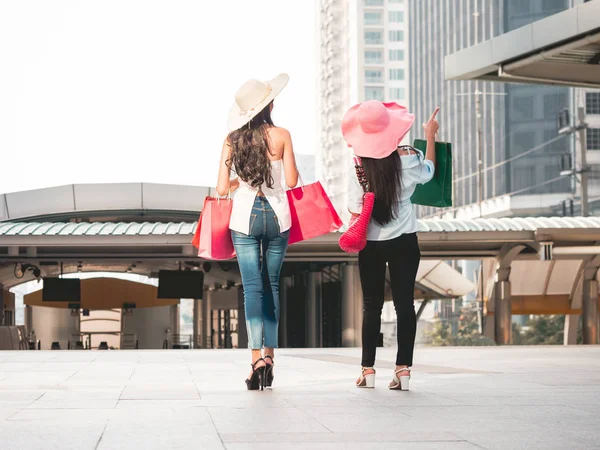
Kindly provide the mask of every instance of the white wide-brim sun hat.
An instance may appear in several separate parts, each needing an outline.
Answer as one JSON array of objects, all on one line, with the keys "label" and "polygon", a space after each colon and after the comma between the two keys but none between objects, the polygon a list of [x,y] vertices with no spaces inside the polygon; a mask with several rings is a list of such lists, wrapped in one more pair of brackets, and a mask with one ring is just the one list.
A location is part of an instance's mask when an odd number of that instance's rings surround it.
[{"label": "white wide-brim sun hat", "polygon": [[228,130],[233,131],[239,129],[248,123],[266,107],[282,90],[287,85],[289,78],[288,74],[282,73],[273,79],[265,82],[253,79],[249,80],[242,85],[236,93],[235,97],[235,101],[230,110],[228,117]]}]

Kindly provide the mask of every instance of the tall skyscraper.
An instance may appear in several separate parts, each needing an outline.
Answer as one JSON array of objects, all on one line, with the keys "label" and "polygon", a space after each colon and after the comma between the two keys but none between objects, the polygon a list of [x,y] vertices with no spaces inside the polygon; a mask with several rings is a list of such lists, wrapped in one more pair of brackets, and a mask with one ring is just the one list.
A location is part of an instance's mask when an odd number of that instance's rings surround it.
[{"label": "tall skyscraper", "polygon": [[351,153],[344,143],[341,133],[341,119],[348,108],[355,103],[371,99],[383,101],[394,101],[407,106],[408,73],[406,43],[407,38],[405,0],[318,0],[317,28],[320,32],[319,48],[318,101],[318,126],[320,131],[317,155],[317,177],[323,184],[340,214],[345,215],[347,210],[346,193]]},{"label": "tall skyscraper", "polygon": [[[559,137],[556,124],[558,115],[563,109],[573,105],[573,89],[562,87],[496,83],[473,81],[444,81],[444,56],[568,8],[570,0],[536,0],[532,1],[510,0],[408,0],[409,19],[410,89],[409,100],[419,123],[424,122],[436,106],[441,106],[440,119],[440,139],[452,142],[454,150],[454,200],[456,208],[451,211],[451,215],[460,217],[479,216],[478,202],[482,200],[484,216],[552,214],[561,202],[572,194],[572,185],[568,177],[560,178],[562,155],[572,151],[572,137]],[[478,164],[480,151],[482,163],[482,181],[480,189]],[[440,212],[423,208],[421,216]],[[414,128],[413,138],[421,131]]]}]

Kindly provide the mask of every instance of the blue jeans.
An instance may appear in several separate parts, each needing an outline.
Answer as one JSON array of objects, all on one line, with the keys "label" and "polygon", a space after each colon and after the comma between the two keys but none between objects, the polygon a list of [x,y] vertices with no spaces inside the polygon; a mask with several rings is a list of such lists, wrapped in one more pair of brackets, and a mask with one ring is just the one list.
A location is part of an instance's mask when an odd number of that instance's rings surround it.
[{"label": "blue jeans", "polygon": [[280,233],[278,221],[272,208],[266,198],[257,196],[254,203],[250,220],[250,234],[246,235],[232,230],[232,237],[241,273],[245,303],[245,311],[249,348],[257,350],[264,347],[271,348],[278,348],[278,327],[280,310],[279,297],[279,276],[288,245],[289,231]]}]

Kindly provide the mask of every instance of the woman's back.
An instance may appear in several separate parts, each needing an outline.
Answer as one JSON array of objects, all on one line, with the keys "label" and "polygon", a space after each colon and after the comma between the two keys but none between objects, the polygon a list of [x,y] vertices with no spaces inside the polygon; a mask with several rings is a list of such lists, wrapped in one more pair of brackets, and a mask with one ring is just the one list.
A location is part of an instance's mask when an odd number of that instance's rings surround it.
[{"label": "woman's back", "polygon": [[[391,196],[395,198],[394,203],[386,206],[390,208],[391,214],[388,221],[381,223],[376,220],[375,211],[368,228],[367,240],[374,241],[380,241],[394,239],[403,234],[418,232],[418,224],[411,199],[417,185],[430,181],[434,173],[434,167],[431,161],[424,160],[422,152],[415,150],[407,152],[400,150],[389,157],[400,158],[399,171],[395,174],[400,180],[396,188],[398,192]],[[350,169],[349,180],[349,198],[348,207],[351,212],[355,213],[360,211],[362,207],[363,190],[355,173],[354,163]],[[374,163],[386,168],[390,166],[381,160],[375,160]],[[386,186],[376,187],[375,193],[376,203],[378,195],[377,189],[389,189],[390,185]],[[373,185],[374,183],[368,180]]]}]

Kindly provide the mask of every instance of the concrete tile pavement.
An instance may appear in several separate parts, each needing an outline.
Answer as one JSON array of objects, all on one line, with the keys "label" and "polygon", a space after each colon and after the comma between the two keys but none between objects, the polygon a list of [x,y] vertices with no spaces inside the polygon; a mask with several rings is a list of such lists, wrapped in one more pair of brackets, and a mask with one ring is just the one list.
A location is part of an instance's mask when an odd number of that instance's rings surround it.
[{"label": "concrete tile pavement", "polygon": [[[25,449],[189,449],[284,449],[337,448],[352,449],[391,448],[414,449],[535,449],[600,449],[600,347],[480,347],[472,348],[418,348],[410,392],[389,391],[386,386],[393,373],[394,350],[385,348],[378,351],[377,389],[357,390],[352,383],[358,373],[359,349],[282,349],[277,353],[274,389],[263,392],[247,392],[243,380],[250,370],[247,350],[109,351],[0,352],[0,450]],[[554,375],[557,369],[569,375],[569,383]]]}]

